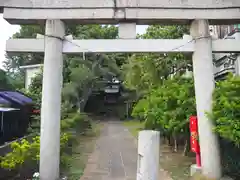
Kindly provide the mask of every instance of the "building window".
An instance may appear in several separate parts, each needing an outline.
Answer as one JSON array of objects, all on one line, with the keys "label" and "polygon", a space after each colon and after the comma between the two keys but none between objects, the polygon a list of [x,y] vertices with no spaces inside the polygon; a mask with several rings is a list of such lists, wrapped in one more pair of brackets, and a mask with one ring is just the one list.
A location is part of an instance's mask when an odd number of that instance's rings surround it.
[{"label": "building window", "polygon": [[231,65],[229,63],[225,63],[224,66],[224,68],[227,68]]},{"label": "building window", "polygon": [[240,24],[236,24],[235,26],[234,24],[234,29],[240,29]]}]

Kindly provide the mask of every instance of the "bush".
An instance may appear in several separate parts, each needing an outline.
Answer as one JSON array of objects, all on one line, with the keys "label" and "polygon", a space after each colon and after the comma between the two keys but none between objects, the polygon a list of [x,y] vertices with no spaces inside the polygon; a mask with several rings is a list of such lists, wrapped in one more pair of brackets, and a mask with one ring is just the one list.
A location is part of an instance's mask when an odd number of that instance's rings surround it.
[{"label": "bush", "polygon": [[72,130],[72,129],[76,130],[77,133],[81,133],[84,134],[89,128],[90,130],[92,126],[90,118],[86,115],[84,114],[76,113],[71,115],[67,118],[62,120],[61,123],[61,130],[64,131]]},{"label": "bush", "polygon": [[[24,139],[19,142],[15,142],[11,144],[12,152],[11,152],[0,158],[1,162],[0,161],[0,166],[5,169],[12,170],[21,168],[24,164],[28,163],[33,164],[38,164],[40,151],[40,136],[36,136],[29,141],[25,139]],[[67,162],[68,156],[66,155],[72,152],[68,152],[69,148],[71,148],[72,144],[73,143],[76,136],[70,132],[76,131],[78,133],[80,132],[85,133],[90,127],[91,129],[91,121],[86,115],[77,113],[75,114],[69,115],[68,119],[65,119],[61,121],[61,132],[62,130],[60,142],[61,150],[61,165],[63,168],[66,164],[67,166]]]},{"label": "bush", "polygon": [[229,75],[226,80],[217,82],[215,90],[213,94],[213,110],[211,114],[209,114],[211,118],[215,124],[214,130],[220,137],[220,147],[222,163],[223,172],[229,176],[235,179],[239,179],[240,177],[239,168],[240,170],[240,146],[239,148],[240,142],[240,77],[238,76]]},{"label": "bush", "polygon": [[239,144],[240,146],[240,77],[231,75],[229,75],[229,76],[226,80],[218,82],[216,86],[216,88],[213,95],[213,111],[211,115],[210,115],[215,124],[216,125],[214,129],[221,137],[233,142],[234,143],[238,146]]},{"label": "bush", "polygon": [[85,114],[79,115],[81,114],[76,114],[78,115],[74,116],[74,120],[76,121],[76,126],[78,127],[76,127],[78,131],[79,132],[84,134],[88,130],[92,128],[92,126],[90,118]]},{"label": "bush", "polygon": [[232,142],[228,140],[221,138],[219,140],[220,146],[221,158],[222,168],[224,175],[226,175],[234,179],[240,179],[240,171],[239,173],[240,165],[240,148],[238,147]]},{"label": "bush", "polygon": [[133,117],[143,119],[145,120],[145,129],[156,129],[166,134],[177,135],[181,134],[185,134],[189,136],[188,129],[189,120],[188,119],[190,115],[196,114],[195,104],[194,89],[193,83],[192,79],[188,79],[181,77],[176,77],[166,80],[162,85],[151,90],[143,99],[139,100],[133,110],[132,115]]},{"label": "bush", "polygon": [[38,135],[40,132],[40,115],[32,115],[31,120],[31,122],[28,128],[28,129],[27,133],[30,134],[34,134]]},{"label": "bush", "polygon": [[136,104],[134,107],[131,115],[135,118],[140,120],[144,120],[145,118],[145,109],[147,105],[147,101],[144,97],[144,99],[140,99]]},{"label": "bush", "polygon": [[[14,142],[11,144],[12,152],[9,153],[3,157],[1,157],[1,162],[0,164],[2,168],[10,170],[20,168],[23,164],[27,162],[34,163],[34,164],[38,163],[40,156],[39,157],[40,151],[40,137],[38,136],[36,136],[29,141],[25,139],[23,139],[19,142]],[[63,149],[67,143],[69,139],[68,135],[65,133],[64,132],[61,136],[61,149]]]}]

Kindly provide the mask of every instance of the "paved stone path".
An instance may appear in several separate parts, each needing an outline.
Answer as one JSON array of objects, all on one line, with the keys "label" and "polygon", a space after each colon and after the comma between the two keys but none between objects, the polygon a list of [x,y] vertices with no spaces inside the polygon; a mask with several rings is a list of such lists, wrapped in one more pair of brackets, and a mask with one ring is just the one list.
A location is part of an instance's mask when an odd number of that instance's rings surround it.
[{"label": "paved stone path", "polygon": [[96,143],[96,146],[94,151],[89,158],[88,163],[85,169],[84,174],[81,178],[81,180],[135,180],[136,178],[137,153],[137,149],[133,139],[125,127],[120,122],[116,121],[109,121],[104,123],[101,134]]},{"label": "paved stone path", "polygon": [[[137,147],[136,142],[128,130],[123,126],[121,122],[117,121],[107,121],[109,122],[104,122],[104,126],[101,133],[99,138],[98,138],[94,152],[90,156],[86,167],[83,175],[80,180],[136,180],[137,160]],[[168,180],[164,178],[160,180]]]}]

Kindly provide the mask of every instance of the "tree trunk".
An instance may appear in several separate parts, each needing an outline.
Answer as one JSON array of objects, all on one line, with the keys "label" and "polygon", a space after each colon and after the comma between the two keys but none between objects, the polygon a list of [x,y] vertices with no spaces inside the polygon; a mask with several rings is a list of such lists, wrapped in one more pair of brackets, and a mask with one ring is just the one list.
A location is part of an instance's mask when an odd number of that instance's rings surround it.
[{"label": "tree trunk", "polygon": [[168,144],[168,140],[166,136],[167,135],[163,135],[163,142],[164,144]]},{"label": "tree trunk", "polygon": [[174,152],[177,152],[178,150],[177,143],[177,139],[175,135],[173,136],[174,142]]},{"label": "tree trunk", "polygon": [[81,100],[78,95],[77,100],[77,104],[79,114],[81,111]]},{"label": "tree trunk", "polygon": [[187,139],[186,138],[185,143],[183,152],[183,156],[186,156],[188,151],[188,144],[189,144]]},{"label": "tree trunk", "polygon": [[168,145],[171,146],[171,136],[167,136],[168,140]]}]

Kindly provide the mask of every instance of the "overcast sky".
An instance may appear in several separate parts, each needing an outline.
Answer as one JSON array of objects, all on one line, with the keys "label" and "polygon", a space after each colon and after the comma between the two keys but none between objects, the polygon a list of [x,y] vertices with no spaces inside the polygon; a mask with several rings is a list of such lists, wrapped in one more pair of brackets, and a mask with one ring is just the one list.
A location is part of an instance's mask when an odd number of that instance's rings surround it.
[{"label": "overcast sky", "polygon": [[[0,15],[0,28],[1,26],[0,35],[0,68],[2,68],[2,62],[4,61],[5,57],[5,50],[6,40],[10,37],[15,33],[19,31],[19,26],[13,25],[11,25],[5,21],[2,17],[2,15]],[[147,26],[137,26],[137,33],[144,33]]]},{"label": "overcast sky", "polygon": [[2,15],[0,15],[0,29],[1,27],[0,32],[0,68],[2,68],[2,63],[5,58],[5,50],[6,40],[10,38],[8,37],[11,37],[15,32],[19,31],[19,26],[11,25],[6,22],[2,17]]}]

